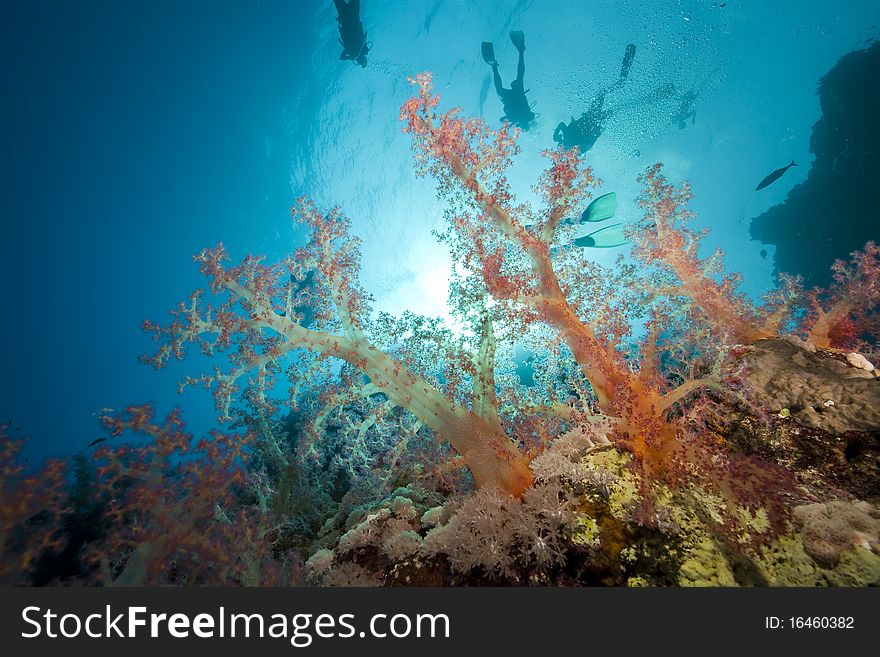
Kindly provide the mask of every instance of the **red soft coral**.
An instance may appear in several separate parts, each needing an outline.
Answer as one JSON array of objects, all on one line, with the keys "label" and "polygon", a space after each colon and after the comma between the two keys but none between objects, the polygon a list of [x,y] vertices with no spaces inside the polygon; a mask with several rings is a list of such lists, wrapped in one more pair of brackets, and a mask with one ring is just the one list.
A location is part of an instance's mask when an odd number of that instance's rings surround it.
[{"label": "red soft coral", "polygon": [[809,311],[804,321],[809,340],[819,347],[853,350],[858,349],[875,350],[880,336],[880,246],[873,242],[868,242],[862,250],[852,253],[849,262],[837,260],[832,267],[834,274],[834,284],[827,290],[813,290],[809,295]]}]

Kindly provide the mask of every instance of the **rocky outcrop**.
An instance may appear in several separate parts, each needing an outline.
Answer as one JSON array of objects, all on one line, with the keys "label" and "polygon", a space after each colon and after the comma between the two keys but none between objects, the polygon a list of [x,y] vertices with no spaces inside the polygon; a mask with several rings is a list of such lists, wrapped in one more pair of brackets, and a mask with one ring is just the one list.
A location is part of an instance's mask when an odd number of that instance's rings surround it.
[{"label": "rocky outcrop", "polygon": [[847,359],[847,355],[817,350],[808,343],[789,338],[778,338],[758,341],[744,357],[747,369],[747,381],[756,401],[771,411],[788,415],[802,425],[838,434],[850,431],[880,431],[880,383],[875,370],[866,368],[860,360],[853,358]]}]

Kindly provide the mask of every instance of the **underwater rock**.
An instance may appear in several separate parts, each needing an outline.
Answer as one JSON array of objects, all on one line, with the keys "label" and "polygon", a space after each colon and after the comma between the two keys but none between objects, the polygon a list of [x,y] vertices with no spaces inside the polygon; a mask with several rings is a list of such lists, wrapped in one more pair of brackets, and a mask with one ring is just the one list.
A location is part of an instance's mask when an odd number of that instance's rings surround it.
[{"label": "underwater rock", "polygon": [[880,381],[870,372],[852,365],[832,352],[818,351],[803,347],[793,340],[778,338],[758,341],[744,357],[748,368],[747,380],[758,402],[774,413],[787,408],[791,417],[801,425],[837,434],[853,431],[880,431]]},{"label": "underwater rock", "polygon": [[[310,583],[323,586],[584,585],[713,586],[864,586],[880,584],[880,513],[866,502],[834,501],[797,506],[784,534],[775,537],[756,535],[758,541],[750,544],[720,538],[711,519],[717,499],[691,488],[678,495],[670,489],[660,495],[669,520],[661,527],[641,527],[631,516],[639,495],[638,481],[627,465],[630,459],[610,445],[594,445],[584,439],[590,432],[570,431],[547,449],[555,458],[544,457],[538,469],[546,472],[520,501],[488,488],[436,507],[401,488],[377,503],[350,513],[346,532],[333,541],[334,549],[318,549],[305,564]],[[766,341],[783,345],[799,353],[810,353],[785,339]],[[596,471],[612,475],[605,486],[594,483]],[[810,357],[823,358],[826,354],[819,350]],[[814,469],[811,461],[802,463],[802,468]],[[744,523],[758,519],[742,517]],[[577,462],[582,469],[570,469]]]},{"label": "underwater rock", "polygon": [[868,372],[873,372],[876,367],[861,354],[857,353],[849,353],[846,358],[848,363],[854,367],[864,370]]},{"label": "underwater rock", "polygon": [[794,509],[794,521],[802,527],[802,539],[805,552],[822,565],[833,566],[837,564],[842,553],[851,548],[859,546],[869,549],[876,553],[880,553],[880,512],[864,502],[848,503],[840,501],[833,501],[826,504],[819,503],[800,506]]},{"label": "underwater rock", "polygon": [[831,280],[830,266],[835,259],[845,259],[849,253],[862,248],[867,241],[880,239],[880,210],[876,201],[876,188],[880,178],[880,125],[875,118],[880,115],[880,87],[875,83],[880,76],[880,42],[867,49],[847,54],[820,80],[818,92],[823,116],[813,126],[810,151],[816,156],[806,180],[792,188],[784,203],[775,206],[751,220],[751,237],[765,244],[775,244],[775,271],[802,275],[807,287],[826,286]]}]

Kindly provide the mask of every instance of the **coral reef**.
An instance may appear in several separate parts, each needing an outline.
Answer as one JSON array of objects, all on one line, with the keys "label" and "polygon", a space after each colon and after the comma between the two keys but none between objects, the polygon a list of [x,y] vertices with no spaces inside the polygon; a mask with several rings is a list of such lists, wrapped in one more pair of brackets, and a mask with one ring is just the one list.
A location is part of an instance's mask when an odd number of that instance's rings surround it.
[{"label": "coral reef", "polygon": [[[169,324],[145,322],[158,347],[145,361],[161,368],[196,347],[214,364],[212,373],[186,377],[180,386],[201,385],[212,391],[221,420],[243,432],[214,435],[194,446],[176,412],[159,425],[147,406],[104,420],[113,436],[133,431],[150,437],[147,445],[102,447],[82,471],[94,471],[89,507],[101,521],[98,534],[73,542],[64,528],[76,495],[65,493],[63,468],[51,463],[42,475],[53,493],[39,496],[22,489],[32,480],[15,462],[17,444],[3,448],[2,486],[7,503],[0,527],[6,575],[17,581],[34,582],[43,564],[66,549],[82,562],[71,578],[107,584],[262,584],[298,581],[300,558],[311,583],[330,586],[490,584],[529,585],[756,585],[877,583],[878,385],[870,354],[877,341],[878,247],[871,243],[834,267],[834,285],[805,294],[796,279],[786,278],[758,304],[738,291],[739,276],[723,273],[721,252],[700,257],[705,234],[691,229],[690,188],[670,183],[656,164],[641,176],[643,218],[629,227],[633,260],[602,268],[572,246],[577,216],[597,181],[576,150],[546,152],[548,163],[535,188],[540,204],[519,202],[506,175],[518,151],[516,130],[441,111],[428,74],[415,78],[416,93],[400,110],[405,132],[411,135],[418,173],[434,178],[449,221],[440,237],[456,263],[450,283],[450,310],[462,327],[457,333],[433,318],[376,314],[359,282],[359,245],[342,210],[320,211],[306,199],[298,200],[292,216],[308,230],[307,244],[277,264],[252,256],[232,266],[222,244],[194,257],[210,284],[178,305]],[[516,373],[516,349],[530,351],[533,375],[527,384]]]}]

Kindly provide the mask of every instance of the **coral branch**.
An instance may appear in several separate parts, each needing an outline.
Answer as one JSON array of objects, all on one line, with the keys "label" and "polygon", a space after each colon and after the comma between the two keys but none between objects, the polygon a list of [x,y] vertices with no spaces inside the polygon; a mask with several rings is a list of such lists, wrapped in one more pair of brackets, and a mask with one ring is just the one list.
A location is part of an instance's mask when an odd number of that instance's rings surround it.
[{"label": "coral branch", "polygon": [[[603,413],[617,418],[611,436],[613,443],[629,451],[639,473],[645,505],[641,517],[647,523],[659,522],[652,506],[652,488],[661,481],[675,486],[695,479],[710,463],[718,481],[710,485],[733,506],[753,507],[756,500],[737,495],[752,489],[736,479],[749,470],[738,460],[727,460],[715,447],[713,437],[682,432],[668,416],[672,406],[700,388],[717,385],[718,371],[705,378],[693,377],[669,392],[670,383],[661,367],[660,337],[667,329],[658,308],[672,309],[652,298],[655,313],[639,366],[626,359],[623,338],[629,334],[625,311],[612,299],[621,292],[604,287],[605,272],[570,255],[561,265],[569,279],[563,288],[549,250],[565,217],[579,209],[594,181],[574,150],[546,153],[551,163],[535,189],[546,201],[541,213],[514,200],[505,174],[515,153],[517,132],[505,127],[493,132],[483,121],[460,119],[456,110],[440,113],[428,73],[411,80],[418,91],[401,109],[404,131],[412,136],[418,172],[436,177],[440,194],[448,203],[453,258],[480,275],[487,292],[522,324],[543,323],[556,331],[582,370]],[[677,297],[690,298],[688,340],[706,340],[695,327],[698,319],[713,348],[724,347],[729,341],[750,342],[765,336],[762,326],[780,326],[787,306],[781,300],[765,312],[758,312],[736,291],[737,277],[729,276],[715,282],[721,255],[703,261],[696,254],[702,235],[687,229],[689,188],[676,189],[661,176],[658,164],[641,178],[647,187],[641,201],[647,215],[635,237],[637,258],[664,273],[660,286]],[[528,432],[543,438],[547,432],[541,427],[531,427]],[[494,144],[495,153],[486,154],[486,144]]]},{"label": "coral branch", "polygon": [[[849,349],[876,348],[876,339],[880,331],[880,246],[873,242],[868,242],[862,250],[852,253],[849,263],[837,259],[832,268],[835,280],[829,291],[813,290],[809,295],[810,308],[804,323],[810,341],[819,347]],[[868,338],[874,339],[873,345],[865,345]]]},{"label": "coral branch", "polygon": [[718,336],[729,335],[729,340],[735,343],[747,344],[772,335],[771,331],[784,321],[787,305],[779,303],[772,309],[773,315],[759,312],[748,300],[736,291],[739,280],[736,276],[724,276],[718,283],[713,277],[718,271],[721,258],[720,252],[705,260],[699,257],[698,250],[706,232],[696,232],[686,226],[693,215],[686,207],[692,197],[690,186],[684,183],[678,190],[662,176],[662,165],[656,164],[648,169],[640,178],[645,187],[638,204],[645,209],[645,217],[638,229],[631,232],[635,243],[633,255],[648,266],[659,266],[674,276],[664,287],[663,294],[688,298],[691,312],[695,319],[710,323]]},{"label": "coral branch", "polygon": [[[551,262],[549,242],[563,217],[575,211],[594,182],[591,171],[583,168],[575,150],[546,152],[551,164],[542,177],[539,189],[547,204],[537,235],[525,227],[536,215],[526,206],[514,206],[506,175],[511,159],[518,151],[515,140],[517,133],[506,126],[497,131],[490,130],[483,121],[460,119],[455,109],[439,115],[436,110],[439,98],[432,93],[431,76],[423,73],[413,80],[419,91],[401,109],[404,131],[411,134],[420,172],[438,178],[440,192],[451,199],[451,191],[457,187],[466,192],[467,199],[454,208],[453,227],[461,235],[462,261],[476,264],[473,269],[481,272],[488,290],[495,297],[527,305],[542,320],[559,329],[588,378],[602,407],[610,410],[615,394],[614,389],[625,367],[612,345],[603,343],[588,324],[582,322],[567,302]],[[518,265],[520,269],[515,275],[502,273]],[[486,144],[494,145],[494,152],[486,152]]]},{"label": "coral branch", "polygon": [[501,433],[502,430],[501,422],[498,412],[498,402],[495,388],[494,365],[496,342],[491,318],[488,312],[484,312],[481,324],[481,331],[479,349],[476,359],[476,372],[473,397],[473,411]]},{"label": "coral branch", "polygon": [[[386,395],[393,404],[407,409],[433,430],[438,440],[450,442],[469,466],[478,485],[499,485],[517,496],[532,483],[526,463],[484,404],[494,402],[484,388],[479,414],[453,402],[425,377],[416,373],[373,345],[364,335],[363,328],[370,305],[358,282],[359,251],[357,241],[349,235],[350,222],[337,210],[322,214],[302,198],[292,215],[310,229],[310,243],[293,258],[276,267],[265,267],[258,259],[247,257],[240,265],[226,269],[223,263],[228,259],[222,247],[202,252],[196,259],[211,280],[211,290],[224,299],[218,310],[199,311],[197,293],[188,306],[181,305],[169,327],[146,323],[145,327],[164,343],[149,361],[161,368],[171,355],[182,360],[188,343],[198,342],[209,355],[223,348],[228,352],[229,372],[218,366],[214,375],[190,378],[185,383],[198,382],[213,390],[218,408],[228,417],[229,406],[239,378],[256,373],[254,382],[258,396],[274,385],[274,375],[281,370],[281,358],[298,349],[340,359],[368,377],[375,390]],[[316,322],[329,330],[306,329],[300,317],[289,309],[309,304]],[[313,291],[305,293],[301,284],[311,271]],[[211,343],[203,335],[217,335]]]}]

